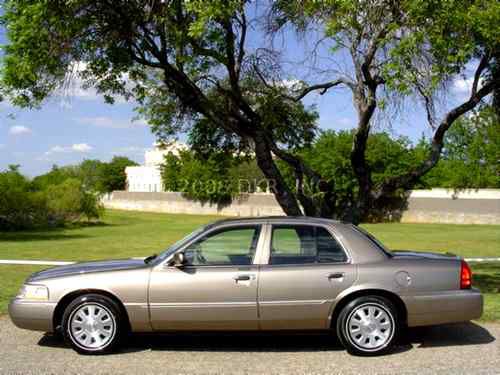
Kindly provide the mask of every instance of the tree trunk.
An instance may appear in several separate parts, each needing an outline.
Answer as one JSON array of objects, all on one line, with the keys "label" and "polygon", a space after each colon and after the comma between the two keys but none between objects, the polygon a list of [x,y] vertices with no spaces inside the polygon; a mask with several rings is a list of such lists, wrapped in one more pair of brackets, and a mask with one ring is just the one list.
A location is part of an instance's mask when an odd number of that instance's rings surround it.
[{"label": "tree trunk", "polygon": [[303,214],[295,196],[287,185],[273,159],[272,154],[264,136],[261,134],[257,134],[254,139],[255,143],[255,149],[257,164],[269,181],[271,190],[286,215],[291,216],[302,216]]}]

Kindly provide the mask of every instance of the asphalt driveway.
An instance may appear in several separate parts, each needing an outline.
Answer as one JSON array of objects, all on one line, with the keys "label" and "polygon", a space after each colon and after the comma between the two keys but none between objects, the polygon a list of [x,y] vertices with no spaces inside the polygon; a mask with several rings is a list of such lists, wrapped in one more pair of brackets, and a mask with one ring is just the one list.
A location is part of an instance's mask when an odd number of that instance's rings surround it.
[{"label": "asphalt driveway", "polygon": [[0,321],[0,373],[59,373],[63,374],[76,373],[129,373],[138,374],[161,373],[165,374],[246,373],[286,374],[297,373],[398,373],[465,373],[500,373],[500,342],[495,338],[500,338],[500,325],[471,323],[409,330],[407,339],[391,354],[383,357],[365,358],[349,356],[331,337],[324,335],[250,335],[246,334],[228,335],[166,335],[156,336],[148,335],[132,336],[125,347],[120,353],[104,356],[81,356],[66,347],[54,337],[40,333],[17,329],[5,316]]}]

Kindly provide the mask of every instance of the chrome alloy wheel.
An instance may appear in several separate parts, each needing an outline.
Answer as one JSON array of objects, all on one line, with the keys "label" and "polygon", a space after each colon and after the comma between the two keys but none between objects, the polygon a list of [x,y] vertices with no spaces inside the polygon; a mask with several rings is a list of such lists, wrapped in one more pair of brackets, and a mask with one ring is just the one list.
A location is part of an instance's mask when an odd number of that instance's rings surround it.
[{"label": "chrome alloy wheel", "polygon": [[116,331],[116,321],[113,315],[107,308],[100,304],[92,302],[83,304],[74,311],[72,313],[69,319],[70,323],[68,329],[73,342],[78,346],[86,350],[98,350],[103,348],[112,341]]},{"label": "chrome alloy wheel", "polygon": [[391,314],[384,306],[374,303],[367,303],[357,307],[351,312],[347,320],[346,327],[348,334],[348,338],[351,343],[363,351],[375,351],[385,346],[392,338],[394,334],[395,322]]}]

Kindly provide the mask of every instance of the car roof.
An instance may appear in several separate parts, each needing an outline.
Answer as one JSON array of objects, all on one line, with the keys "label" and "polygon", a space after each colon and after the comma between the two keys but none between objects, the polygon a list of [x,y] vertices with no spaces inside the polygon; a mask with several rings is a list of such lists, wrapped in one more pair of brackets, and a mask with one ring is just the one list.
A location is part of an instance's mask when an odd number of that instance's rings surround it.
[{"label": "car roof", "polygon": [[329,225],[334,224],[338,224],[341,222],[331,219],[314,217],[304,216],[261,216],[257,217],[244,217],[230,218],[219,220],[208,225],[212,226],[216,226],[228,224],[263,223],[272,223],[295,224],[312,224],[325,224]]}]

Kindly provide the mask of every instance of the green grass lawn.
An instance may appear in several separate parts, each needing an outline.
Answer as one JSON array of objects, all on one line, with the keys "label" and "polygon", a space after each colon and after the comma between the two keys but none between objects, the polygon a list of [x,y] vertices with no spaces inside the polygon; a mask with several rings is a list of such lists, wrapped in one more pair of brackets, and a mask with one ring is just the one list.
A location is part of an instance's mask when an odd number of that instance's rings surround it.
[{"label": "green grass lawn", "polygon": [[[221,218],[212,216],[178,215],[117,211],[107,210],[102,224],[83,226],[67,229],[6,233],[0,232],[0,259],[31,259],[83,261],[88,260],[144,256],[160,252],[171,244],[201,225]],[[426,250],[441,252],[449,251],[466,257],[487,256],[500,257],[500,226],[486,225],[410,224],[391,224],[368,224],[363,226],[391,249]],[[500,320],[500,263],[477,263],[472,265],[475,283],[485,294],[486,304],[483,320]],[[22,266],[0,265],[0,314],[5,313],[8,300],[16,293],[25,278],[32,273],[46,267],[42,266]]]},{"label": "green grass lawn", "polygon": [[362,226],[371,233],[391,249],[396,250],[418,250],[423,251],[427,250],[435,252],[449,252],[466,257],[500,257],[500,225],[465,225],[443,224],[419,224],[383,223],[381,224],[366,224]]},{"label": "green grass lawn", "polygon": [[182,215],[175,215],[107,210],[102,223],[68,229],[59,229],[44,231],[14,232],[10,233],[0,232],[0,259],[32,259],[77,261],[146,256],[163,251],[171,244],[180,239],[197,227],[220,218],[212,216]]}]

